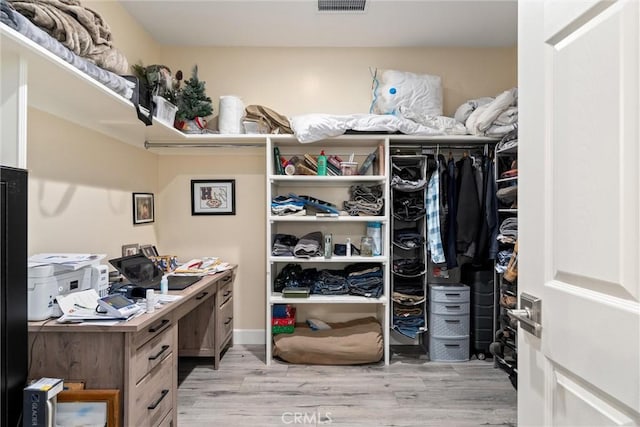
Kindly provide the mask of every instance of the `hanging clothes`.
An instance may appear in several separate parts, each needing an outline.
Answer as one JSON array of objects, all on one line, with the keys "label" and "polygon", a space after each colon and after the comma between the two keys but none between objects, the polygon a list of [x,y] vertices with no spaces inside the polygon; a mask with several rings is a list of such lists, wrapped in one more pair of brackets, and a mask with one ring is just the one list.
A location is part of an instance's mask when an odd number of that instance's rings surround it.
[{"label": "hanging clothes", "polygon": [[450,269],[457,267],[457,201],[458,203],[456,176],[456,167],[454,159],[450,157],[447,164],[447,179],[448,183],[447,200],[448,206],[446,228],[446,254],[447,268]]},{"label": "hanging clothes", "polygon": [[437,167],[432,173],[427,185],[426,204],[426,209],[427,213],[426,217],[428,250],[431,254],[432,263],[442,263],[446,261],[441,238],[439,207],[440,209],[439,194],[440,189],[439,182],[439,173]]},{"label": "hanging clothes", "polygon": [[457,224],[457,240],[456,244],[458,253],[463,253],[467,252],[471,244],[475,241],[478,231],[480,211],[480,206],[471,157],[465,156],[457,162],[458,172],[458,207],[456,216]]}]

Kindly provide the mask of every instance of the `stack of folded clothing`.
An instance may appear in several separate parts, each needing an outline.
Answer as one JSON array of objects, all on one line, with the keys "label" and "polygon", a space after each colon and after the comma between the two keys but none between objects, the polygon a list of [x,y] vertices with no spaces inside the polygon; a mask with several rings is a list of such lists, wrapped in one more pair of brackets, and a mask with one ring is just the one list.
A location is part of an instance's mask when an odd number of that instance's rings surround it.
[{"label": "stack of folded clothing", "polygon": [[272,256],[293,256],[293,252],[295,247],[298,242],[298,238],[296,236],[287,234],[276,234],[272,248]]},{"label": "stack of folded clothing", "polygon": [[393,214],[395,218],[404,221],[414,221],[425,216],[426,210],[424,200],[424,195],[420,192],[411,192],[413,193],[397,194],[393,201]]},{"label": "stack of folded clothing", "polygon": [[304,202],[285,196],[277,196],[272,199],[271,206],[271,210],[272,214],[277,215],[306,215],[305,204]]},{"label": "stack of folded clothing", "polygon": [[399,275],[406,276],[419,276],[425,272],[425,264],[420,259],[414,258],[407,258],[405,259],[395,259],[392,266],[393,272]]},{"label": "stack of folded clothing", "polygon": [[348,212],[350,216],[376,216],[381,214],[384,206],[383,191],[381,185],[355,185],[350,187],[350,201],[344,201],[344,210]]},{"label": "stack of folded clothing", "polygon": [[401,167],[394,165],[392,178],[390,184],[392,188],[404,191],[416,191],[425,188],[427,182],[425,178],[421,178],[421,169],[415,166],[411,166]]},{"label": "stack of folded clothing", "polygon": [[381,296],[383,291],[383,274],[381,266],[378,264],[355,264],[345,268],[345,272],[347,273],[347,281],[349,288],[349,294],[363,296],[373,298],[377,298]]},{"label": "stack of folded clothing", "polygon": [[321,232],[317,231],[306,234],[306,235],[299,239],[299,240],[295,246],[294,251],[294,257],[307,258],[322,255],[322,244],[323,236]]},{"label": "stack of folded clothing", "polygon": [[514,244],[518,237],[518,221],[516,217],[505,218],[501,224],[499,228],[499,233],[496,239],[503,243]]},{"label": "stack of folded clothing", "polygon": [[421,280],[410,279],[397,277],[394,283],[394,291],[392,296],[393,304],[393,321],[394,329],[400,333],[414,340],[419,332],[425,325],[424,316],[424,304],[426,300],[423,284]]},{"label": "stack of folded clothing", "polygon": [[328,295],[343,295],[348,293],[348,286],[344,270],[321,270],[318,274],[316,279],[311,289],[313,294]]},{"label": "stack of folded clothing", "polygon": [[412,228],[398,229],[394,230],[393,241],[400,248],[409,250],[421,247],[424,243],[424,238],[422,234],[417,231],[419,230],[416,227]]}]

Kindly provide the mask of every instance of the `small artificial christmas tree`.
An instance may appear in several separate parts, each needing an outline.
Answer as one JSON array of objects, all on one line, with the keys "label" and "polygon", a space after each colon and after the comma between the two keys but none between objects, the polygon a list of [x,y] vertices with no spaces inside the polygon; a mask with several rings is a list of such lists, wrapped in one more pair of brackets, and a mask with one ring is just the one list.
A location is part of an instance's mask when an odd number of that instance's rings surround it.
[{"label": "small artificial christmas tree", "polygon": [[205,82],[198,79],[198,68],[196,64],[193,69],[191,78],[185,81],[177,96],[177,103],[178,111],[176,117],[180,121],[189,120],[193,120],[198,117],[206,117],[213,113],[212,101],[205,93]]}]

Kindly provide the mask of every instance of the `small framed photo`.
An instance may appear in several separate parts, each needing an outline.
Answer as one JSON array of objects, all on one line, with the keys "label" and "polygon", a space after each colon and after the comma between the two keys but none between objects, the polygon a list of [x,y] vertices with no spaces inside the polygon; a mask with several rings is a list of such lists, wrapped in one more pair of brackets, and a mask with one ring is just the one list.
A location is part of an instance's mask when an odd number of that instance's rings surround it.
[{"label": "small framed photo", "polygon": [[119,427],[120,421],[120,391],[116,389],[86,389],[82,390],[68,390],[60,392],[57,396],[56,413],[55,425],[61,425],[73,427],[88,426],[96,426]]},{"label": "small framed photo", "polygon": [[136,255],[139,251],[139,244],[135,243],[136,244],[127,244],[122,246],[122,257],[127,256]]},{"label": "small framed photo", "polygon": [[144,255],[149,258],[157,256],[157,251],[153,245],[144,245],[140,246],[140,252]]},{"label": "small framed photo", "polygon": [[154,197],[153,193],[133,193],[133,224],[151,223],[154,222]]},{"label": "small framed photo", "polygon": [[235,180],[191,180],[191,211],[192,215],[235,215]]}]

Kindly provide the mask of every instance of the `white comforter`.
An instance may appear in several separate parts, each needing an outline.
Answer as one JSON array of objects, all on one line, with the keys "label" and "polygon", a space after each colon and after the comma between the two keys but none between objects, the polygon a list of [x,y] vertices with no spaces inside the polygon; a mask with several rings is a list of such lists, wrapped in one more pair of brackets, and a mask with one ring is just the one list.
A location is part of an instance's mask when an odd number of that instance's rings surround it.
[{"label": "white comforter", "polygon": [[455,127],[455,120],[447,117],[433,117],[423,125],[409,119],[390,115],[361,114],[343,115],[317,114],[308,114],[290,117],[291,128],[299,142],[308,143],[341,135],[350,130],[366,132],[387,132],[391,133],[398,132],[409,135],[442,135],[456,133],[460,130]]}]

